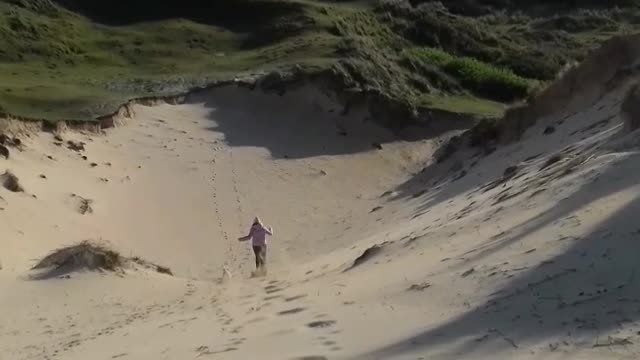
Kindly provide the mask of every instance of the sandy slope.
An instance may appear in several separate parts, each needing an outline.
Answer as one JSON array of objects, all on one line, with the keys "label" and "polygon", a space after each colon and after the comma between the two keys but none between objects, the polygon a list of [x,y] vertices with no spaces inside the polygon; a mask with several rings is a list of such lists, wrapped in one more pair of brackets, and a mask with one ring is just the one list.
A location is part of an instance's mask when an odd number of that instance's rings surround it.
[{"label": "sandy slope", "polygon": [[[253,359],[609,359],[637,359],[639,288],[637,282],[639,167],[634,135],[623,132],[618,107],[626,89],[622,86],[577,112],[552,114],[527,131],[521,142],[501,148],[487,156],[464,152],[441,164],[431,164],[434,141],[400,141],[355,114],[344,116],[330,102],[307,90],[279,97],[231,87],[192,97],[186,104],[136,108],[136,119],[101,136],[66,133],[61,136],[86,141],[86,157],[55,144],[51,134],[35,134],[3,164],[18,175],[27,193],[1,191],[0,234],[2,245],[0,280],[0,359]],[[50,250],[88,238],[104,240],[126,255],[138,255],[172,268],[176,277],[133,270],[121,277],[113,274],[75,273],[68,278],[35,281],[26,279],[30,265]],[[248,246],[235,241],[257,213],[277,231],[269,250],[270,275],[264,279],[249,279],[252,261]],[[376,243],[381,250],[358,266],[350,268],[356,258]],[[78,214],[78,196],[90,199],[93,213]],[[226,263],[234,277],[220,284],[221,269]],[[383,150],[374,149],[372,142],[383,143]]]},{"label": "sandy slope", "polygon": [[[355,115],[346,118],[324,104],[311,104],[306,99],[318,99],[317,94],[304,91],[282,98],[231,88],[193,97],[188,104],[136,108],[137,117],[127,125],[109,131],[103,136],[66,132],[61,146],[51,133],[22,136],[26,149],[13,151],[4,165],[18,176],[26,192],[14,194],[2,188],[1,232],[3,241],[0,307],[14,310],[0,325],[2,358],[39,358],[43,356],[80,357],[84,348],[92,354],[104,347],[107,359],[116,346],[135,357],[136,350],[115,340],[108,328],[122,329],[117,333],[143,332],[122,319],[139,316],[150,321],[170,322],[165,314],[175,312],[176,319],[191,313],[204,321],[198,329],[203,338],[182,348],[190,357],[201,344],[212,344],[225,321],[218,316],[227,310],[212,307],[212,301],[226,302],[221,297],[247,281],[254,288],[262,283],[247,280],[254,264],[248,244],[236,242],[237,237],[245,234],[254,216],[259,215],[277,231],[269,255],[270,269],[278,279],[307,261],[350,246],[368,234],[374,234],[386,225],[369,223],[371,210],[380,203],[379,195],[418,168],[434,146],[429,142],[392,142],[391,134]],[[45,281],[25,281],[28,269],[41,257],[57,247],[73,244],[85,239],[101,240],[126,256],[137,255],[172,268],[175,278],[143,273],[117,278],[87,274]],[[229,289],[215,285],[225,264],[234,276]],[[86,150],[78,152],[67,149],[67,140],[86,142]],[[89,199],[92,212],[79,214],[80,199]],[[184,293],[202,295],[189,307]],[[382,151],[375,148],[373,142],[384,143]],[[164,349],[158,349],[149,356],[160,355]],[[247,317],[242,310],[233,317]]]}]

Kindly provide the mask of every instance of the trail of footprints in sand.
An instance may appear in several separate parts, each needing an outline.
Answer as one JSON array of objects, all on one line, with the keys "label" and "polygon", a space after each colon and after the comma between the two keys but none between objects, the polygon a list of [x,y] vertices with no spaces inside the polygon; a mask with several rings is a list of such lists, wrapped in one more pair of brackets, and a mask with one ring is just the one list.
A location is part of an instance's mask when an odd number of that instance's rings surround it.
[{"label": "trail of footprints in sand", "polygon": [[[123,336],[129,335],[125,328],[133,323],[147,320],[157,313],[166,316],[174,315],[177,309],[181,308],[186,308],[184,299],[193,296],[197,293],[197,287],[190,280],[186,285],[186,287],[184,295],[172,302],[164,304],[155,304],[149,305],[143,308],[137,307],[130,309],[125,309],[121,312],[113,315],[116,320],[97,330],[86,334],[78,332],[73,332],[63,338],[51,348],[43,349],[42,359],[54,359],[62,356],[67,352],[83,344],[97,339],[100,337],[114,335],[118,333]],[[157,328],[172,328],[177,325],[186,324],[199,318],[196,316],[188,316],[170,322],[162,323]],[[114,353],[111,358],[122,358],[127,356],[126,349],[114,349]],[[75,327],[75,317],[68,315],[67,320],[70,333]],[[203,294],[202,299],[209,299],[209,294]],[[204,310],[204,307],[200,306],[194,310]],[[29,350],[32,346],[28,346],[25,350]],[[46,329],[51,327],[45,324]]]},{"label": "trail of footprints in sand", "polygon": [[[277,303],[287,305],[284,310],[277,311],[272,314],[278,317],[308,317],[309,307],[300,301],[308,301],[306,294],[286,295],[286,289],[288,284],[277,280],[272,280],[263,286],[264,295],[254,292],[238,297],[245,302],[240,304],[247,307],[247,314],[267,312],[269,307]],[[329,352],[335,352],[343,349],[332,336],[341,332],[334,329],[337,323],[335,320],[326,319],[327,315],[318,313],[312,316],[312,319],[300,322],[300,326],[317,333],[312,333],[312,341],[317,342],[326,347]],[[247,339],[240,337],[231,337],[228,342],[218,349],[212,349],[207,346],[200,346],[195,351],[200,355],[210,355],[239,350]],[[234,319],[218,305],[215,299],[217,316],[224,326],[223,331],[232,334],[237,334],[243,329],[243,325],[233,326]],[[328,360],[328,356],[315,354],[301,357],[296,357],[291,360]],[[258,316],[248,320],[244,325],[249,327],[253,324],[268,320],[269,316]],[[270,336],[281,336],[295,332],[295,328],[275,330]]]},{"label": "trail of footprints in sand", "polygon": [[[216,316],[218,320],[222,325],[221,329],[223,333],[236,334],[240,332],[243,328],[242,326],[234,326],[234,318],[227,312],[224,309],[218,302],[218,297],[213,297],[211,303],[215,311]],[[213,355],[221,353],[229,352],[238,350],[241,345],[246,341],[246,338],[236,337],[228,338],[228,342],[218,349],[214,349],[205,345],[200,346],[195,349],[199,356],[208,355]]]},{"label": "trail of footprints in sand", "polygon": [[[213,151],[214,156],[212,160],[213,166],[212,174],[213,190],[213,198],[215,213],[217,219],[219,230],[224,240],[228,245],[228,255],[224,266],[230,266],[229,259],[236,261],[236,259],[233,255],[233,244],[228,233],[224,229],[222,216],[219,203],[217,197],[217,193],[221,185],[216,183],[217,172],[216,170],[219,158],[221,148],[218,146],[214,146]],[[233,153],[231,149],[226,150],[228,154],[228,161],[230,168],[233,195],[235,202],[237,217],[237,223],[241,225],[242,221],[243,211],[241,202],[236,170],[234,163]],[[248,254],[246,254],[242,261],[250,260]]]},{"label": "trail of footprints in sand", "polygon": [[[219,229],[219,232],[222,236],[224,240],[228,245],[228,258],[232,250],[232,246],[229,240],[229,234],[224,230],[222,217],[220,211],[220,206],[217,197],[217,188],[218,188],[216,180],[217,171],[216,170],[218,159],[217,155],[218,153],[218,147],[213,147],[213,155],[212,164],[213,162],[212,171],[212,175],[211,179],[213,184],[212,185],[213,190],[212,194],[215,216],[217,220],[217,224]],[[228,261],[225,261],[225,266],[229,266]]]},{"label": "trail of footprints in sand", "polygon": [[[230,148],[229,153],[229,159],[231,166],[231,171],[234,195],[237,208],[237,212],[238,220],[237,224],[241,225],[243,220],[242,218],[244,213],[242,207],[237,179],[238,179],[232,150]],[[245,255],[243,259],[245,261],[249,260],[249,256]]]},{"label": "trail of footprints in sand", "polygon": [[[50,348],[36,347],[43,350],[40,358],[47,359],[54,359],[64,355],[67,352],[85,343],[96,339],[100,337],[114,335],[118,332],[123,336],[129,335],[124,329],[135,322],[144,321],[152,317],[155,313],[167,316],[174,315],[177,308],[186,308],[184,299],[192,296],[196,294],[197,289],[193,282],[187,282],[184,296],[170,303],[164,304],[155,304],[147,306],[143,308],[136,307],[132,309],[125,309],[121,312],[113,315],[113,317],[118,319],[95,331],[85,334],[78,332],[72,332],[76,325],[75,322],[76,318],[71,315],[67,315],[67,323],[71,334],[64,337],[56,344]],[[196,316],[189,316],[158,325],[158,328],[172,328],[177,325],[186,324],[199,318]],[[117,353],[113,354],[112,358],[120,358],[129,355],[122,349],[115,349]],[[32,345],[25,347],[25,351],[31,350],[35,347]],[[199,306],[194,310],[203,310],[204,306]],[[207,299],[209,295],[202,294],[202,299]],[[46,325],[44,327],[48,329],[52,326]],[[117,350],[123,350],[118,353]]]},{"label": "trail of footprints in sand", "polygon": [[[287,305],[286,309],[275,312],[275,315],[280,317],[284,316],[288,317],[305,316],[308,311],[309,307],[302,306],[301,301],[307,299],[307,294],[287,295],[285,291],[288,284],[275,280],[268,282],[264,289],[266,295],[261,299],[265,302],[262,307],[269,306],[273,300]],[[342,350],[337,341],[331,338],[334,335],[340,333],[340,330],[334,330],[337,323],[335,320],[328,319],[326,314],[319,313],[314,315],[312,320],[307,320],[302,325],[306,328],[320,333],[313,340],[319,342],[330,351],[334,352]],[[295,358],[298,360],[319,360],[328,359],[328,357],[323,355],[312,355]],[[280,333],[285,334],[286,330]]]}]

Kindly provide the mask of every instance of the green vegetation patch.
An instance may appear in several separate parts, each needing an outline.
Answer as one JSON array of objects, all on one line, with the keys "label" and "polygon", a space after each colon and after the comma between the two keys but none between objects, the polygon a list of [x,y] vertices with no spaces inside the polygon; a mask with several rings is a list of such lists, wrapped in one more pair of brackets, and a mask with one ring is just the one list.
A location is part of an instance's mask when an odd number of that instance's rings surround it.
[{"label": "green vegetation patch", "polygon": [[471,89],[475,92],[489,98],[502,101],[511,101],[527,96],[529,89],[529,82],[528,80],[516,75],[510,70],[498,68],[471,58],[456,58],[446,64],[443,69],[455,77],[460,80],[463,85]]},{"label": "green vegetation patch", "polygon": [[527,96],[532,82],[529,80],[515,74],[510,70],[485,63],[473,58],[453,56],[443,50],[431,48],[410,48],[403,51],[404,60],[413,66],[433,65],[441,69],[458,81],[461,86],[471,90],[479,96],[499,101],[509,102]]}]

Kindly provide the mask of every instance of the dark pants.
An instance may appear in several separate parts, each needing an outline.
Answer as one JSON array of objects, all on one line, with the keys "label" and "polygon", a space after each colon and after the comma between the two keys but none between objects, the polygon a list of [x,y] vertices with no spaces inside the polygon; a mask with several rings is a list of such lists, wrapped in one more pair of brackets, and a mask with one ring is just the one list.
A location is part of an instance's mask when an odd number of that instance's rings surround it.
[{"label": "dark pants", "polygon": [[256,269],[260,269],[260,268],[264,267],[266,261],[267,249],[266,245],[261,245],[263,246],[253,246],[253,250],[255,255]]}]

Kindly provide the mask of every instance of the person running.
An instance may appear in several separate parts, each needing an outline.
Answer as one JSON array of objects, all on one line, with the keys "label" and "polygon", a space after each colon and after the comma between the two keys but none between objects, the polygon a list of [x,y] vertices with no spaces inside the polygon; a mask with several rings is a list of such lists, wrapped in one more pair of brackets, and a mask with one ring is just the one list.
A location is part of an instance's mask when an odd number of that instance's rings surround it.
[{"label": "person running", "polygon": [[248,235],[238,238],[239,241],[246,241],[252,238],[252,247],[255,255],[256,273],[264,272],[265,270],[267,250],[266,235],[273,236],[273,229],[270,227],[265,227],[258,216],[255,218],[251,227]]}]

